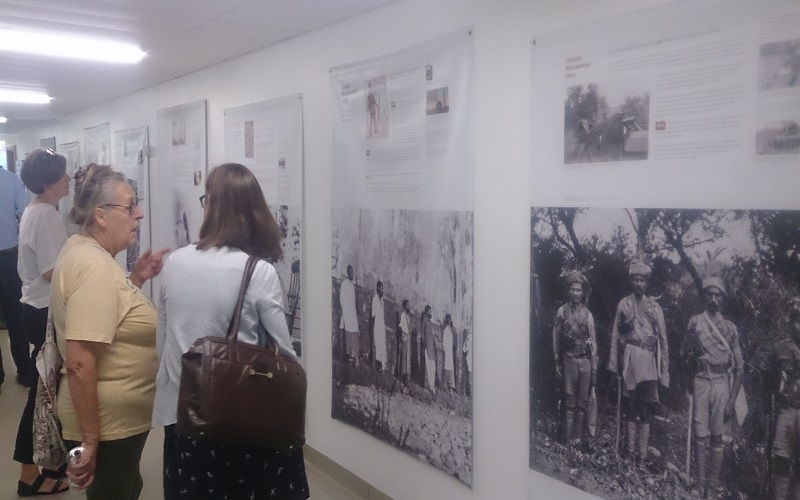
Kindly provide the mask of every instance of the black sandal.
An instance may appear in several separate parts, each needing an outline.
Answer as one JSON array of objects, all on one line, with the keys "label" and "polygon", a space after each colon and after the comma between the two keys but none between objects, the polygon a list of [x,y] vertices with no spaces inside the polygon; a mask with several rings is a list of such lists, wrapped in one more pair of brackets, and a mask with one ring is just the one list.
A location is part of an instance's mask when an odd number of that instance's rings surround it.
[{"label": "black sandal", "polygon": [[48,477],[42,474],[41,473],[31,485],[18,481],[17,495],[21,497],[26,497],[38,495],[47,495],[65,492],[69,489],[67,482],[61,479],[56,479],[51,491],[40,492],[39,490],[42,486]]},{"label": "black sandal", "polygon": [[49,469],[42,467],[40,475],[50,478],[58,480],[59,479],[66,481],[68,480],[66,475],[66,471],[67,465],[65,464],[60,467],[61,468],[55,469]]}]

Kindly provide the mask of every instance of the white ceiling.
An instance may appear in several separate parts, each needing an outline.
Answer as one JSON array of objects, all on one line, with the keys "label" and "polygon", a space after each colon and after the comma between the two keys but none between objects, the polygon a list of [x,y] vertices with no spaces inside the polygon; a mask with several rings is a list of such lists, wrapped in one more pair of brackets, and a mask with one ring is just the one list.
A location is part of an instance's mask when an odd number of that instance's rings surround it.
[{"label": "white ceiling", "polygon": [[44,90],[54,98],[48,105],[27,105],[0,103],[0,116],[8,117],[8,122],[0,125],[0,136],[17,132],[95,105],[181,76],[289,38],[319,29],[389,3],[396,0],[0,0],[0,27],[72,33],[132,42],[149,54],[137,65],[123,65],[60,59],[0,51],[0,85]]}]

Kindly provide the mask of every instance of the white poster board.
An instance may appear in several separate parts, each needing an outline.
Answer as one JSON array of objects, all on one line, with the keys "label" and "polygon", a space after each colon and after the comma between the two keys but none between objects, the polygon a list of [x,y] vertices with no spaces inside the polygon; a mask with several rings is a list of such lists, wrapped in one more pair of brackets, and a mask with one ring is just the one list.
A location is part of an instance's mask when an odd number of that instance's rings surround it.
[{"label": "white poster board", "polygon": [[471,336],[473,332],[473,259],[472,34],[465,30],[388,55],[331,69],[331,82],[334,101],[332,198],[333,368],[332,416],[364,431],[428,463],[470,485],[472,481]]},{"label": "white poster board", "polygon": [[754,207],[774,206],[786,208],[793,206],[800,190],[796,177],[800,161],[800,142],[797,138],[800,121],[800,12],[797,2],[778,0],[754,2],[736,0],[727,2],[676,2],[622,17],[534,37],[532,48],[531,152],[532,172],[531,198],[536,205],[677,206],[732,206],[741,202]]},{"label": "white poster board", "polygon": [[203,219],[203,212],[198,199],[204,192],[204,182],[207,169],[207,104],[205,99],[159,110],[157,114],[158,144],[156,155],[159,172],[159,183],[166,183],[169,193],[160,192],[167,197],[159,200],[165,219],[158,222],[165,225],[159,234],[165,237],[164,241],[158,241],[157,247],[168,246],[174,249],[182,247],[198,240],[200,227]]},{"label": "white poster board", "polygon": [[[768,481],[760,459],[768,454],[762,418],[767,412],[760,375],[764,358],[787,335],[786,312],[797,290],[800,268],[783,260],[796,253],[800,202],[800,6],[796,1],[768,0],[760,2],[734,1],[669,2],[658,7],[534,37],[531,46],[531,312],[530,497],[536,496],[539,472],[603,498],[687,498],[698,485],[699,470],[710,461],[702,446],[707,437],[726,442],[721,476],[719,495],[760,497]],[[742,391],[729,397],[738,418],[710,409],[689,363],[706,351],[687,348],[697,344],[692,321],[709,306],[707,278],[718,279],[725,291],[720,310],[732,350],[742,350],[730,368],[743,375]],[[638,357],[639,365],[623,357],[635,351],[637,339],[624,339],[632,318],[625,304],[638,293],[653,303],[643,331],[663,314],[665,326],[656,328],[660,367],[641,379],[634,376],[653,356]],[[578,332],[589,322],[597,337],[587,352]],[[597,394],[596,418],[590,425],[591,394]],[[637,333],[650,348],[656,336]],[[707,425],[708,419],[724,422],[725,428]],[[753,418],[744,417],[747,398]],[[585,377],[596,366],[596,377]]]},{"label": "white poster board", "polygon": [[110,127],[108,123],[104,123],[96,126],[84,129],[84,143],[86,164],[96,163],[97,164],[108,164],[110,161]]},{"label": "white poster board", "polygon": [[70,178],[69,191],[69,195],[62,198],[59,202],[59,210],[65,223],[65,227],[70,228],[69,213],[73,205],[74,194],[75,190],[75,174],[81,166],[80,159],[80,145],[78,141],[68,143],[59,145],[58,153],[64,156],[67,160],[66,169],[66,173]]},{"label": "white poster board", "polygon": [[227,161],[243,164],[251,170],[258,180],[267,202],[281,229],[283,257],[273,264],[279,274],[288,299],[287,318],[296,352],[301,353],[302,316],[301,311],[301,265],[303,228],[302,199],[303,177],[303,122],[302,95],[298,94],[281,98],[225,109],[225,157]]},{"label": "white poster board", "polygon": [[115,170],[123,172],[145,214],[139,225],[137,241],[126,250],[125,254],[121,253],[117,256],[124,259],[123,267],[130,272],[141,252],[150,246],[150,225],[151,218],[149,186],[149,158],[147,154],[149,147],[148,127],[140,127],[114,132],[114,164]]}]

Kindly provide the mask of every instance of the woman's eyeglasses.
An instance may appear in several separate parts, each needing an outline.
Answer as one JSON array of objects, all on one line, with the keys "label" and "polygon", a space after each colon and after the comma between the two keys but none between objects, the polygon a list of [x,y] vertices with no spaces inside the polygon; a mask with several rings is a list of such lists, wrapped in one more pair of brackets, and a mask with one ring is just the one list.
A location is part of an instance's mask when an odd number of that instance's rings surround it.
[{"label": "woman's eyeglasses", "polygon": [[116,207],[125,209],[131,217],[138,205],[141,200],[138,197],[135,201],[127,205],[117,204],[105,204],[100,207]]},{"label": "woman's eyeglasses", "polygon": [[203,195],[199,197],[201,208],[205,209],[206,208],[207,200],[207,194],[203,194]]}]

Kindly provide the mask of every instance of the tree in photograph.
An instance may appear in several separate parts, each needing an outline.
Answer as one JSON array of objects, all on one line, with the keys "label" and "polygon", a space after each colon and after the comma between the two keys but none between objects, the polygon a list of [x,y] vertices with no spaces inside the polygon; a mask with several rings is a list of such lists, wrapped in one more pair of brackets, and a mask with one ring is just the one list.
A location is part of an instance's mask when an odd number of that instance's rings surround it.
[{"label": "tree in photograph", "polygon": [[726,217],[726,212],[718,210],[678,209],[634,209],[639,219],[648,221],[647,231],[643,245],[647,253],[656,254],[674,252],[678,255],[680,263],[690,275],[698,295],[702,295],[702,277],[697,263],[690,257],[689,252],[695,247],[706,244],[712,243],[726,234],[725,230],[720,223]]},{"label": "tree in photograph", "polygon": [[649,117],[650,97],[649,92],[646,92],[642,95],[626,96],[624,103],[619,107],[618,112],[625,116],[632,117],[637,125],[642,128],[647,128],[649,123]]},{"label": "tree in photograph", "polygon": [[800,211],[763,211],[750,211],[751,231],[761,261],[765,267],[774,273],[790,279],[795,283],[800,282]]}]

